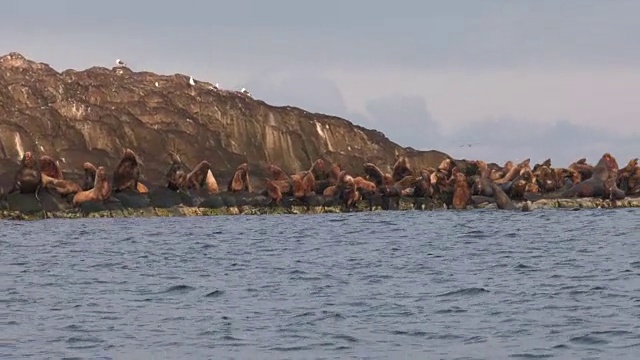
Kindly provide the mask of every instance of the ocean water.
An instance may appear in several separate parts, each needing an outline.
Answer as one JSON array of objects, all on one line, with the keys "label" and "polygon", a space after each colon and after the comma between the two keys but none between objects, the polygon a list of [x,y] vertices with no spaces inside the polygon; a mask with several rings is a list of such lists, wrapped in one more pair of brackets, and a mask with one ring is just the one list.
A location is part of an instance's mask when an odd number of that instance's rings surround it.
[{"label": "ocean water", "polygon": [[517,358],[598,359],[638,359],[640,353],[640,209],[581,210],[544,210],[527,213],[483,210],[474,211],[388,212],[342,214],[129,219],[50,220],[35,222],[1,221],[0,248],[0,359],[263,359],[506,359]]}]

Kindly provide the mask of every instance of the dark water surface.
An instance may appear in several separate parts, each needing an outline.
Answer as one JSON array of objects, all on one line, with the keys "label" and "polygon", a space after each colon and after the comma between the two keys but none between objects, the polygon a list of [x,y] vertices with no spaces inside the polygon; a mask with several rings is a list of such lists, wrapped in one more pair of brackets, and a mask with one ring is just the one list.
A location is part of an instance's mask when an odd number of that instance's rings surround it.
[{"label": "dark water surface", "polygon": [[639,359],[640,351],[640,210],[634,209],[568,211],[555,210],[520,213],[491,211],[393,212],[347,214],[131,219],[51,220],[36,222],[0,222],[0,358],[173,359],[306,359],[335,358],[406,359],[497,359],[520,358],[600,359]]}]

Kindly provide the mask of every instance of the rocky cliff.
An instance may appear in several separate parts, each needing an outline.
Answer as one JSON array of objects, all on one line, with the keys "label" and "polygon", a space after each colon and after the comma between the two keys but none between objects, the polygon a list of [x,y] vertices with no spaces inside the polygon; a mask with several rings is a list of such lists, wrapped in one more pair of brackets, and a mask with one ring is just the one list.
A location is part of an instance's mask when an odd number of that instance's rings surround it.
[{"label": "rocky cliff", "polygon": [[413,165],[419,167],[435,166],[448,155],[436,151],[418,151],[401,147],[377,131],[357,126],[341,118],[311,113],[295,107],[276,107],[234,91],[214,90],[210,83],[197,81],[195,86],[189,85],[189,77],[181,74],[161,75],[148,72],[134,72],[125,67],[104,68],[94,67],[81,71],[69,70],[58,72],[46,64],[31,61],[16,52],[0,57],[0,182],[4,185],[11,183],[18,160],[26,150],[60,159],[61,168],[72,178],[80,172],[83,162],[88,161],[113,169],[126,146],[135,151],[144,163],[143,171],[147,183],[160,183],[169,165],[168,149],[177,149],[187,164],[193,165],[204,159],[212,163],[216,176],[224,181],[241,162],[250,163],[254,179],[261,177],[265,165],[274,163],[291,172],[309,168],[312,162],[318,158],[340,163],[348,170],[360,174],[363,162],[374,162],[387,171],[396,154],[405,154]]}]

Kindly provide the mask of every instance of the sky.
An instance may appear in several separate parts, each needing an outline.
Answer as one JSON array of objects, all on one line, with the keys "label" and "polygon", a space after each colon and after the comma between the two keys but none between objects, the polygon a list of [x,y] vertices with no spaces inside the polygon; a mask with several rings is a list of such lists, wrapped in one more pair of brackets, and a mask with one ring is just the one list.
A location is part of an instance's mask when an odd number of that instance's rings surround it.
[{"label": "sky", "polygon": [[58,70],[86,68],[97,65],[113,67],[116,58],[121,58],[134,70],[168,74],[182,73],[229,88],[247,87],[253,96],[275,105],[290,105],[346,118],[354,123],[381,131],[398,144],[423,150],[438,149],[456,158],[479,159],[500,162],[530,158],[534,163],[549,158],[560,167],[585,156],[594,164],[604,152],[612,152],[620,164],[640,156],[639,127],[640,109],[640,25],[640,0],[538,0],[358,1],[247,0],[243,1],[138,1],[22,0],[4,4],[0,17],[0,54],[16,51],[36,61],[46,62]]}]

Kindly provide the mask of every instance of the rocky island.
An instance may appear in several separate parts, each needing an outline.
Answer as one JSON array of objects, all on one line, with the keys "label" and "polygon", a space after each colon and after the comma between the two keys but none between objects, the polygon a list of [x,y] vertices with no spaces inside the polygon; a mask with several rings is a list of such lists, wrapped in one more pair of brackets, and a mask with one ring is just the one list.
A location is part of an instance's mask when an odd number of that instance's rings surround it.
[{"label": "rocky island", "polygon": [[[242,92],[222,89],[182,74],[166,75],[134,71],[122,65],[58,72],[45,63],[32,61],[17,53],[0,56],[0,177],[2,218],[25,218],[28,213],[37,217],[139,214],[164,215],[266,212],[261,210],[295,212],[369,209],[446,208],[464,209],[468,207],[529,208],[535,203],[553,207],[636,206],[639,202],[632,197],[640,193],[640,173],[636,159],[620,170],[612,154],[607,154],[594,166],[580,160],[566,169],[552,168],[550,161],[530,167],[528,159],[516,165],[510,162],[502,166],[476,161],[457,160],[439,151],[419,151],[396,144],[379,132],[361,127],[343,119],[288,106],[275,107]],[[105,196],[96,197],[92,189],[99,182],[97,174],[109,174]],[[27,178],[20,184],[18,173],[26,168],[33,170],[36,190],[27,190]]]}]

